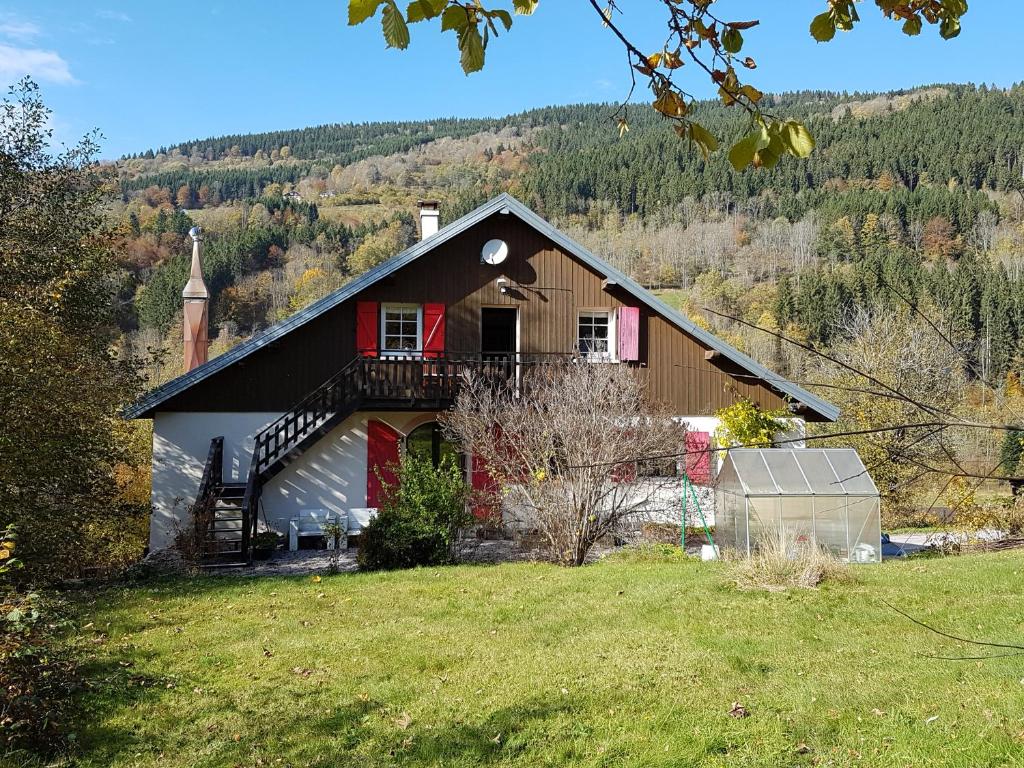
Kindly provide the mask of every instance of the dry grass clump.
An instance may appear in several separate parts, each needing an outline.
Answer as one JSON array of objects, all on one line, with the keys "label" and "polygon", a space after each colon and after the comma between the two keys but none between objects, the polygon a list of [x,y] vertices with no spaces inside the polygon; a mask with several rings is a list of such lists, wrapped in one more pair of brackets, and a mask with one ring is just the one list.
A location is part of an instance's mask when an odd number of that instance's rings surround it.
[{"label": "dry grass clump", "polygon": [[735,562],[732,577],[738,587],[744,590],[763,590],[778,592],[793,588],[815,589],[826,581],[842,583],[853,580],[853,575],[848,565],[814,542],[811,538],[782,530],[777,535],[769,535],[759,540],[757,549],[751,556]]}]

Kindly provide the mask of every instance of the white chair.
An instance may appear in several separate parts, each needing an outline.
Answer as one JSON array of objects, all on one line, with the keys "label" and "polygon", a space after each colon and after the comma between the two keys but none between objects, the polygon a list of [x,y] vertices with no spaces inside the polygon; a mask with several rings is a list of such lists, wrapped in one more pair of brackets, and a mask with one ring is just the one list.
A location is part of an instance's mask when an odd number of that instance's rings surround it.
[{"label": "white chair", "polygon": [[[299,515],[290,519],[289,524],[289,550],[294,551],[298,549],[298,538],[309,536],[323,537],[325,526],[336,523],[340,527],[342,532],[339,543],[340,548],[347,549],[347,515],[338,513],[324,509],[304,509],[299,511]],[[328,537],[327,542],[327,549],[334,549],[335,543],[333,537]]]},{"label": "white chair", "polygon": [[377,508],[351,508],[347,510],[348,524],[348,532],[354,535],[360,534],[365,527],[377,513]]}]

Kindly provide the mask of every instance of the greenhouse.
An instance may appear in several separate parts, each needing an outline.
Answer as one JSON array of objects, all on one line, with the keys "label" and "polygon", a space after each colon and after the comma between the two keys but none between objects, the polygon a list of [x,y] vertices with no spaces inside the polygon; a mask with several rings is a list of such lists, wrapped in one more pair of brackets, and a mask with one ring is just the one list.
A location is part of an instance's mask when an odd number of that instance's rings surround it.
[{"label": "greenhouse", "polygon": [[787,548],[796,549],[802,543],[813,543],[850,562],[872,563],[881,561],[879,493],[857,453],[852,449],[734,449],[727,452],[718,475],[716,491],[715,539],[719,547],[749,554],[767,542],[788,542]]}]

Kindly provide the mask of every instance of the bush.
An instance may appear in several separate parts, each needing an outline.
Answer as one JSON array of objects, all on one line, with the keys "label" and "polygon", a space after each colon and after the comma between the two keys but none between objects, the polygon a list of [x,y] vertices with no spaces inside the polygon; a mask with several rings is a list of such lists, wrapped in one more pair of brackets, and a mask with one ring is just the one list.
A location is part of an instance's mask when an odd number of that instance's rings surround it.
[{"label": "bush", "polygon": [[0,592],[0,755],[20,751],[46,757],[61,751],[68,743],[73,691],[78,687],[77,667],[70,655],[59,647],[56,635],[55,606],[36,594],[20,595],[12,591]]},{"label": "bush", "polygon": [[848,582],[852,577],[849,567],[830,553],[805,537],[799,537],[781,530],[777,535],[766,536],[758,540],[757,550],[752,555],[733,564],[733,578],[739,589],[752,590],[785,591],[790,588],[815,588],[826,581]]},{"label": "bush", "polygon": [[457,559],[458,534],[474,520],[467,509],[468,490],[460,468],[452,457],[445,457],[440,467],[435,469],[429,460],[405,454],[398,469],[398,483],[385,487],[385,497],[378,514],[362,532],[358,557],[359,567],[369,570],[391,569],[451,563]]}]

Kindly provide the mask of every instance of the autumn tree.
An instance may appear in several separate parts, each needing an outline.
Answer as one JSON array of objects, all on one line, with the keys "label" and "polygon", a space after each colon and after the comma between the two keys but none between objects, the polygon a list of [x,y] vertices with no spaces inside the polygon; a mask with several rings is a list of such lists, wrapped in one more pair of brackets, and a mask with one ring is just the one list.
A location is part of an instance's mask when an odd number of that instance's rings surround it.
[{"label": "autumn tree", "polygon": [[[757,68],[756,60],[746,53],[744,35],[760,24],[756,19],[731,20],[720,13],[719,5],[709,0],[656,0],[664,15],[666,38],[661,50],[643,50],[618,26],[619,0],[586,0],[595,23],[603,24],[625,49],[632,84],[628,95],[616,115],[621,135],[629,130],[626,107],[636,88],[638,75],[647,83],[653,108],[671,122],[678,135],[696,145],[706,156],[718,149],[720,139],[693,118],[694,95],[681,83],[680,72],[687,63],[712,81],[723,104],[744,110],[750,116],[748,133],[730,146],[729,159],[736,171],[749,166],[773,168],[784,154],[805,158],[812,150],[815,142],[806,127],[798,120],[780,118],[761,109],[762,92],[745,80],[745,72]],[[406,49],[411,41],[409,24],[438,21],[442,32],[453,31],[465,74],[482,70],[489,41],[512,28],[514,15],[530,16],[537,11],[541,0],[512,0],[502,8],[479,0],[411,0],[403,11],[396,0],[348,0],[348,24],[361,25],[380,11],[383,35],[388,47]],[[960,19],[967,11],[967,0],[874,0],[885,17],[901,22],[903,32],[910,36],[920,35],[925,23],[938,26],[940,35],[947,40],[960,34]],[[829,42],[838,31],[851,31],[860,20],[857,0],[827,0],[825,10],[811,19],[809,33],[818,42]]]},{"label": "autumn tree", "polygon": [[668,512],[658,506],[666,497],[662,492],[666,483],[677,483],[673,473],[639,470],[650,476],[637,483],[637,460],[660,456],[679,457],[685,444],[685,430],[667,410],[650,401],[636,370],[625,365],[591,364],[575,360],[541,366],[524,371],[521,383],[494,376],[469,374],[453,409],[442,416],[446,434],[473,456],[474,471],[485,474],[499,491],[506,515],[517,524],[540,531],[552,560],[564,565],[582,565],[596,542],[606,535],[620,533],[644,515]]},{"label": "autumn tree", "polygon": [[[138,391],[135,374],[114,349],[112,257],[101,234],[101,213],[111,187],[92,157],[97,148],[91,137],[55,156],[50,153],[49,115],[34,84],[26,79],[12,89],[0,107],[0,294],[0,528],[15,522],[19,532],[19,552],[32,576],[68,574],[85,562],[107,563],[108,543],[145,524],[145,506],[131,517],[120,489],[134,485],[124,471],[141,463],[130,447],[129,433],[136,427],[120,420],[118,409]],[[135,556],[141,553],[142,539],[137,536]]]}]

